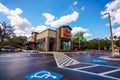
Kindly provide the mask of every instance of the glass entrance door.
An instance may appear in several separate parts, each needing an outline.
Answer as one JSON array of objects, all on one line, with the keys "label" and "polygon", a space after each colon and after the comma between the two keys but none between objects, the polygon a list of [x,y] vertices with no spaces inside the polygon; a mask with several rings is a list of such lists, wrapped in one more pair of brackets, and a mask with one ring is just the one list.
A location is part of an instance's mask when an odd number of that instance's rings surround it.
[{"label": "glass entrance door", "polygon": [[61,48],[61,49],[66,50],[70,50],[71,48],[71,41],[62,41]]}]

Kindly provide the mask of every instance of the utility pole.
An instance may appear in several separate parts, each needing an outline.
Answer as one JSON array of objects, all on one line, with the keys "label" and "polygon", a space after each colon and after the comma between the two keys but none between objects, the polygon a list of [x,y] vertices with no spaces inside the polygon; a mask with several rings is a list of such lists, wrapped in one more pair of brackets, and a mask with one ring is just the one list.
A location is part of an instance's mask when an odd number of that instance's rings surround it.
[{"label": "utility pole", "polygon": [[110,37],[111,41],[112,53],[113,57],[114,55],[114,47],[113,40],[112,27],[111,22],[110,13],[106,13],[103,15],[108,15],[109,19],[110,30],[110,34],[111,36]]}]

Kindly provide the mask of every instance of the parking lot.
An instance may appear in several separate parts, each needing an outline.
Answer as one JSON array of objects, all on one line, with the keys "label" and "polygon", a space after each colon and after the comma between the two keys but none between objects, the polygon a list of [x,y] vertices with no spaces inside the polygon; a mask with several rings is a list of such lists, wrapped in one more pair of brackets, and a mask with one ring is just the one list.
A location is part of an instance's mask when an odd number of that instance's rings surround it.
[{"label": "parking lot", "polygon": [[[53,54],[51,53],[37,53],[23,52],[19,52],[21,53],[16,53],[10,54],[12,53],[6,54],[1,54],[0,57],[0,64],[1,68],[0,69],[1,74],[0,75],[0,80],[29,80],[29,79],[28,77],[32,75],[32,77],[35,72],[41,73],[39,71],[45,70],[51,72],[61,75],[60,80],[119,80],[120,78],[120,61],[110,60],[106,60],[98,58],[101,56],[107,56],[109,55],[98,54],[100,55],[96,54],[93,56],[88,55],[90,54],[84,53],[79,53],[75,54],[71,53],[57,53],[53,52]],[[43,79],[41,79],[37,77],[37,79],[35,78],[30,79],[31,80],[41,80]],[[48,80],[50,80],[43,77],[45,79],[42,80]],[[50,79],[52,80],[51,77]],[[34,76],[36,76],[35,74]],[[54,74],[53,76],[55,76]]]}]

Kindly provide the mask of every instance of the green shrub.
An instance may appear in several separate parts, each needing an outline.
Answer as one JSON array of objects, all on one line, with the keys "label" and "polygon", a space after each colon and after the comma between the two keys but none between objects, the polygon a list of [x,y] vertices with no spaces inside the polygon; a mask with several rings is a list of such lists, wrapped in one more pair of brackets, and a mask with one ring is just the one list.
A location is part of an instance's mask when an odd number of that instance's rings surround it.
[{"label": "green shrub", "polygon": [[43,51],[43,48],[38,48],[37,50],[39,51]]},{"label": "green shrub", "polygon": [[74,52],[74,50],[58,50],[58,52]]}]

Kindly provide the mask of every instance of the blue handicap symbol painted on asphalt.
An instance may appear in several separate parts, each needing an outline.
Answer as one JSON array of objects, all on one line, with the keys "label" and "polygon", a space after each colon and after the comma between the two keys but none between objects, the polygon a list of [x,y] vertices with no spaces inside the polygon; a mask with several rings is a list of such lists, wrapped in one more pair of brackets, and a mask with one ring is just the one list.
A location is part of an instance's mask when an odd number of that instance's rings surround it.
[{"label": "blue handicap symbol painted on asphalt", "polygon": [[106,60],[95,59],[91,59],[93,60],[90,62],[97,63],[104,64],[108,64],[110,62]]},{"label": "blue handicap symbol painted on asphalt", "polygon": [[63,76],[63,75],[50,71],[44,70],[40,70],[40,71],[33,73],[30,74],[24,77],[28,80],[60,80]]}]

